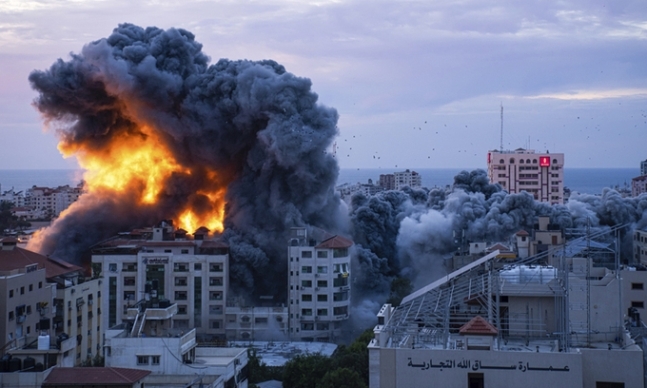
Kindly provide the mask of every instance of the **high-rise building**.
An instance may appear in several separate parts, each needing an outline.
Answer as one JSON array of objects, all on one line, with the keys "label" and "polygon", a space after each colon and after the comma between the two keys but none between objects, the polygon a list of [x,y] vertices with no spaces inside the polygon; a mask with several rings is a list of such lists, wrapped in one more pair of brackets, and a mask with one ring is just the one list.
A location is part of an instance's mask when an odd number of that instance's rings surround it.
[{"label": "high-rise building", "polygon": [[228,245],[220,241],[207,239],[209,230],[201,228],[193,234],[193,239],[182,229],[174,230],[172,222],[163,222],[153,228],[135,230],[128,233],[123,233],[94,247],[92,251],[92,261],[93,271],[103,277],[103,290],[110,298],[103,298],[102,311],[103,326],[111,327],[129,319],[127,310],[144,300],[153,301],[153,307],[176,303],[178,311],[173,318],[173,327],[186,330],[196,327],[198,336],[207,340],[225,339],[224,317],[228,285]]},{"label": "high-rise building", "polygon": [[641,175],[647,175],[647,159],[643,161],[641,161],[640,167]]},{"label": "high-rise building", "polygon": [[421,177],[419,173],[408,169],[401,172],[395,172],[394,175],[395,189],[400,190],[407,186],[413,188],[420,188],[422,185]]},{"label": "high-rise building", "polygon": [[302,227],[292,229],[288,249],[288,259],[289,275],[288,279],[289,307],[289,337],[294,340],[329,342],[340,336],[342,322],[349,318],[350,300],[350,257],[349,248],[353,245],[352,241],[341,236],[329,234],[317,229],[309,230]]},{"label": "high-rise building", "polygon": [[564,204],[564,153],[537,153],[533,150],[520,148],[513,151],[505,151],[493,150],[488,152],[487,163],[490,182],[499,184],[505,190],[510,193],[528,192],[538,201],[554,204]]}]

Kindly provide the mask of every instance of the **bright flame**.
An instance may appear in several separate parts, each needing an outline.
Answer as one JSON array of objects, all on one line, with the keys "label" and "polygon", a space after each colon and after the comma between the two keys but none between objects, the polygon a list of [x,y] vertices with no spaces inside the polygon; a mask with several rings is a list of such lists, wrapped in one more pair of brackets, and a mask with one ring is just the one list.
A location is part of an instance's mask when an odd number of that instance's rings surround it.
[{"label": "bright flame", "polygon": [[[166,180],[174,173],[191,175],[191,171],[178,163],[153,129],[143,126],[138,133],[129,133],[112,139],[109,143],[98,148],[91,147],[83,142],[61,141],[58,147],[65,157],[76,156],[81,167],[86,170],[83,177],[86,184],[85,189],[90,193],[106,192],[119,193],[136,190],[140,204],[153,205],[158,202],[158,196],[164,188]],[[223,231],[225,189],[210,191],[198,191],[196,195],[208,198],[209,210],[198,212],[191,208],[189,199],[175,215],[169,214],[179,220],[179,226],[191,233],[204,225],[212,231]],[[217,174],[208,170],[205,184],[216,182]]]}]

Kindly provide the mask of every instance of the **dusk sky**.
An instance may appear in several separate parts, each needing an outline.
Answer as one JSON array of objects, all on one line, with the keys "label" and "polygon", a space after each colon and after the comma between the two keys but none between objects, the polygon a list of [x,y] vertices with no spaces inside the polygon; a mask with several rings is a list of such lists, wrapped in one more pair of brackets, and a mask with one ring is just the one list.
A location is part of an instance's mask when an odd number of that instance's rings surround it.
[{"label": "dusk sky", "polygon": [[647,158],[647,5],[644,0],[514,1],[471,0],[433,1],[201,1],[1,0],[0,5],[0,169],[78,168],[74,159],[63,159],[56,148],[57,140],[54,131],[44,131],[44,122],[31,104],[36,95],[27,79],[32,69],[46,70],[58,57],[67,60],[87,43],[107,37],[118,24],[128,22],[144,27],[183,28],[193,33],[213,63],[221,58],[258,60],[273,59],[297,76],[310,78],[320,103],[337,109],[340,115],[337,155],[341,168],[485,168],[487,150],[500,148],[500,104],[504,106],[504,149],[526,148],[565,153],[566,167],[636,167]]}]

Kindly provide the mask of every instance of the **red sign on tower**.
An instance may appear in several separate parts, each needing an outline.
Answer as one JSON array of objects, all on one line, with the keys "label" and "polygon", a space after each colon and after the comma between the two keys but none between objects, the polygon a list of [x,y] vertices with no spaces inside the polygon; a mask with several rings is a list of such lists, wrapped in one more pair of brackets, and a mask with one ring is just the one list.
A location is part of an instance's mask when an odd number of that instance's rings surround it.
[{"label": "red sign on tower", "polygon": [[540,164],[540,167],[550,167],[550,157],[548,156],[541,156],[539,160]]}]

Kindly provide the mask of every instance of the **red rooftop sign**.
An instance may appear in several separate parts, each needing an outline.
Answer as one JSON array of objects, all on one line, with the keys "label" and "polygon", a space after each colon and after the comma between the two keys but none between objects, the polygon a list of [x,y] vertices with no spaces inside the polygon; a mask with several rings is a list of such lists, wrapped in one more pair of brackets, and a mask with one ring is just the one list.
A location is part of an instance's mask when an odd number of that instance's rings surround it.
[{"label": "red rooftop sign", "polygon": [[540,167],[550,167],[550,157],[548,156],[541,156],[539,160]]}]

